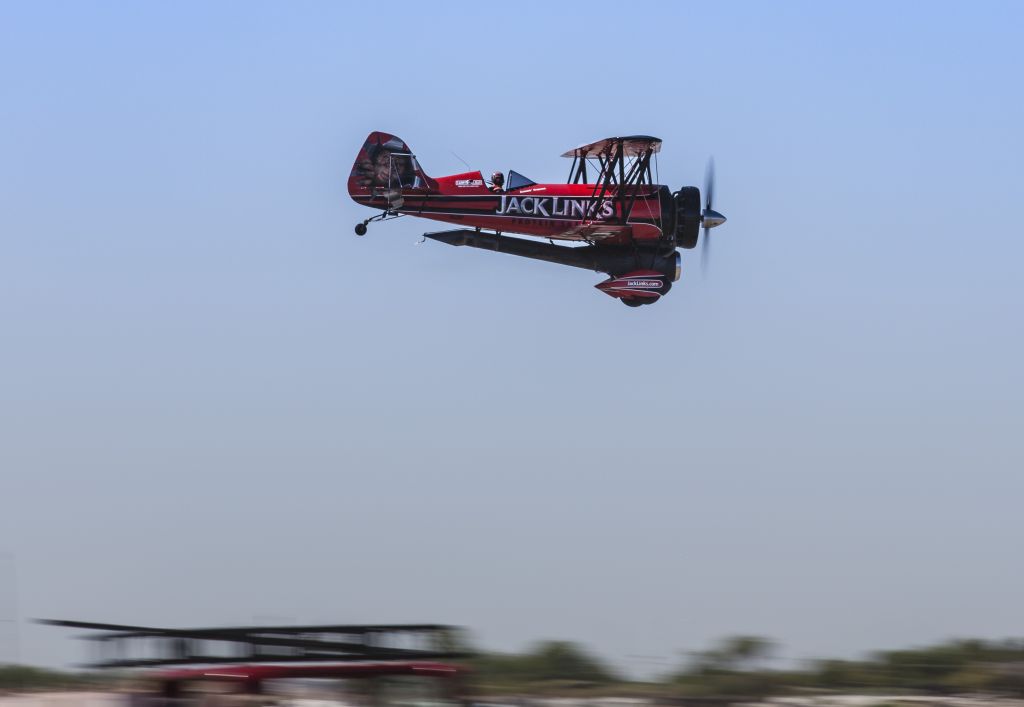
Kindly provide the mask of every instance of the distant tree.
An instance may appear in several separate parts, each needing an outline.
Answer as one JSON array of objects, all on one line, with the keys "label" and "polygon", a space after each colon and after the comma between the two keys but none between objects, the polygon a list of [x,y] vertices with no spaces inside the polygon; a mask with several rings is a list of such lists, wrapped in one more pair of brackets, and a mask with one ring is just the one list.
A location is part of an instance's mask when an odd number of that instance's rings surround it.
[{"label": "distant tree", "polygon": [[712,672],[719,671],[736,671],[751,670],[762,667],[761,663],[773,653],[774,647],[773,642],[766,638],[748,635],[741,635],[727,638],[719,642],[717,646],[698,655],[698,664],[706,671]]},{"label": "distant tree", "polygon": [[60,689],[101,684],[110,680],[110,676],[103,676],[93,673],[68,673],[21,665],[0,664],[0,690]]},{"label": "distant tree", "polygon": [[764,663],[774,650],[774,643],[763,637],[745,635],[726,638],[709,650],[699,653],[689,666],[673,676],[672,683],[676,692],[691,696],[719,696],[761,698],[779,690],[781,674],[768,670]]},{"label": "distant tree", "polygon": [[472,660],[480,681],[487,683],[502,685],[517,684],[521,685],[544,682],[561,681],[597,684],[608,684],[618,679],[614,672],[602,661],[575,643],[561,641],[550,641],[537,644],[525,654],[479,654]]},{"label": "distant tree", "polygon": [[990,670],[986,669],[982,666],[976,666],[963,668],[947,676],[944,680],[944,687],[955,693],[975,693],[991,691],[998,681]]},{"label": "distant tree", "polygon": [[535,678],[539,680],[571,680],[596,683],[606,683],[614,681],[616,677],[612,670],[600,660],[575,643],[560,641],[549,641],[537,645],[527,657],[533,668]]}]

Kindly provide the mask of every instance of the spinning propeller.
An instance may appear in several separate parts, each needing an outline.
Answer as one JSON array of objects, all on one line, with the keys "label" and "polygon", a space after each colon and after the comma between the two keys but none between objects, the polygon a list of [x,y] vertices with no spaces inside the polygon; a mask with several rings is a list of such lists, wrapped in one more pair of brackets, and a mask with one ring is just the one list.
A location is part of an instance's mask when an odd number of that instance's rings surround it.
[{"label": "spinning propeller", "polygon": [[714,161],[712,157],[708,162],[706,170],[704,187],[705,197],[705,205],[701,215],[701,220],[703,228],[702,263],[702,271],[707,272],[710,256],[710,243],[709,230],[726,222],[726,217],[712,208],[715,179]]}]

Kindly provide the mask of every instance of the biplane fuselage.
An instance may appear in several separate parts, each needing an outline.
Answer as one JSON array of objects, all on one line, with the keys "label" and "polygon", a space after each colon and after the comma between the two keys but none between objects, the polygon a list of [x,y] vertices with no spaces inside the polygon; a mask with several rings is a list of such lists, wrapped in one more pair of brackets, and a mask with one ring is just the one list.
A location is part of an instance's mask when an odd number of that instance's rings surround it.
[{"label": "biplane fuselage", "polygon": [[[460,226],[562,240],[579,241],[599,241],[609,244],[627,244],[634,240],[652,244],[662,238],[663,204],[670,205],[672,197],[666,186],[647,186],[637,197],[628,218],[623,218],[623,206],[614,187],[602,196],[595,195],[593,184],[533,184],[496,193],[487,188],[481,172],[475,171],[433,179],[422,188],[402,187],[401,203],[391,211],[456,224]],[[388,209],[388,189],[377,193],[353,194],[355,201],[373,208]],[[396,202],[392,192],[390,200]]]},{"label": "biplane fuselage", "polygon": [[[613,276],[596,287],[632,306],[651,303],[667,292],[679,275],[680,262],[676,247],[693,248],[701,220],[699,190],[689,186],[673,194],[667,186],[652,183],[651,156],[660,149],[660,140],[646,136],[607,139],[564,153],[573,159],[569,183],[536,183],[511,170],[503,189],[490,188],[479,170],[435,178],[426,175],[404,141],[390,134],[371,132],[357,157],[348,181],[348,192],[357,203],[382,211],[356,227],[356,233],[362,235],[371,221],[409,215],[458,225],[458,230],[424,235],[454,245],[466,245],[605,272]],[[509,233],[555,240],[587,242],[587,247],[577,248],[510,238]]]}]

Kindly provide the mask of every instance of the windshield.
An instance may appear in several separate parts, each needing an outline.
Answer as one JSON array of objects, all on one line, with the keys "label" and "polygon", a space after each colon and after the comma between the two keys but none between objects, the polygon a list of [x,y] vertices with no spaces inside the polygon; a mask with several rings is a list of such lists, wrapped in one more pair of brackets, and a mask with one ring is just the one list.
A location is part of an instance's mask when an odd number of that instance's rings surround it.
[{"label": "windshield", "polygon": [[512,190],[535,185],[537,183],[514,170],[510,170],[506,186],[506,190]]}]

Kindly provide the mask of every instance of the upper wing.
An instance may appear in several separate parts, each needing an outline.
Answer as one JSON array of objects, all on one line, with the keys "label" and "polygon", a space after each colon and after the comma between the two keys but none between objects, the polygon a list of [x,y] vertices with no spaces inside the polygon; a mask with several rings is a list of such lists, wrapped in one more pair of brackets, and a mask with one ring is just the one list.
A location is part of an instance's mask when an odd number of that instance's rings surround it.
[{"label": "upper wing", "polygon": [[658,153],[662,143],[661,139],[652,136],[640,135],[611,137],[576,147],[562,154],[561,157],[574,158],[582,157],[587,158],[607,155],[611,148],[621,142],[623,147],[623,153],[625,157],[633,157],[645,152]]}]

